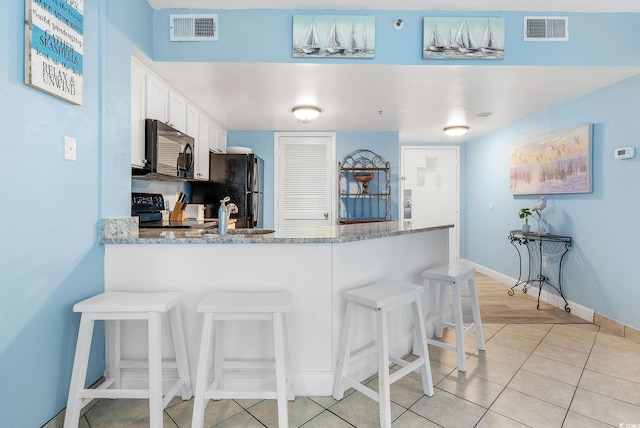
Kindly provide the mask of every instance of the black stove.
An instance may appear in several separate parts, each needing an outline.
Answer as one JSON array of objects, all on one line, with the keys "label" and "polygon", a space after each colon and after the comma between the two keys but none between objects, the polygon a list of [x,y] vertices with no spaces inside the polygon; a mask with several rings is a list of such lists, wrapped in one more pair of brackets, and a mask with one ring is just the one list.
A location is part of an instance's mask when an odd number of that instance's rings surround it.
[{"label": "black stove", "polygon": [[161,211],[165,209],[164,199],[162,194],[146,193],[132,193],[131,198],[131,215],[139,217],[140,223],[144,223],[154,221],[162,221],[162,216]]},{"label": "black stove", "polygon": [[177,221],[168,221],[163,222],[161,211],[166,209],[164,199],[162,194],[150,193],[132,193],[131,200],[131,215],[139,217],[139,228],[194,228],[211,227],[217,223],[211,222],[199,222],[195,220]]},{"label": "black stove", "polygon": [[185,222],[163,222],[161,211],[165,209],[165,202],[162,194],[150,193],[132,193],[131,202],[131,215],[139,217],[140,227],[143,228],[189,228],[192,226]]}]

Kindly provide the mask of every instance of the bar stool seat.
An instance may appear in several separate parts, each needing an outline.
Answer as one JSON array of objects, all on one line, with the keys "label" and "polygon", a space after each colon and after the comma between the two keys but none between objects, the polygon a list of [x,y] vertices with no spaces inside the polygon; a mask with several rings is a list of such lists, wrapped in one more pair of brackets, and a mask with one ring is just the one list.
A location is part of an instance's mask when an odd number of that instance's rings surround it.
[{"label": "bar stool seat", "polygon": [[[431,338],[427,339],[428,344],[456,352],[458,371],[466,371],[466,359],[464,337],[471,333],[475,333],[478,348],[484,351],[484,342],[481,319],[474,278],[475,268],[470,266],[458,264],[450,264],[426,270],[422,273],[425,288],[437,286],[435,295],[439,295],[435,318],[436,324],[436,337],[442,337],[444,327],[455,329],[456,342],[455,346]],[[468,285],[473,319],[472,323],[464,324],[460,288],[466,281]],[[444,322],[443,317],[443,312],[449,305],[449,289],[450,287],[453,311],[453,322]]]},{"label": "bar stool seat", "polygon": [[[424,393],[429,396],[433,395],[434,391],[424,326],[422,322],[423,316],[420,296],[423,292],[423,287],[419,285],[389,280],[345,292],[346,306],[346,314],[342,328],[338,361],[336,370],[333,396],[337,400],[343,399],[345,389],[352,387],[379,403],[380,427],[391,427],[390,385],[420,367]],[[419,348],[418,352],[419,358],[412,362],[389,356],[388,319],[388,312],[405,305],[411,305],[413,311],[415,332]],[[354,311],[358,307],[373,311],[376,318],[376,343],[366,349],[359,351],[357,356],[351,356],[352,340],[351,324]],[[378,364],[378,393],[357,380],[347,375],[349,364],[367,356],[370,348],[376,348]],[[402,368],[392,374],[388,371],[390,361],[403,366]]]},{"label": "bar stool seat", "polygon": [[[215,292],[206,296],[197,307],[197,312],[204,313],[204,319],[201,342],[192,419],[192,428],[198,428],[203,426],[205,408],[208,400],[231,399],[277,399],[279,428],[288,428],[288,400],[294,400],[294,395],[290,367],[287,319],[286,315],[290,312],[291,296],[286,292]],[[273,361],[276,385],[274,390],[261,390],[239,391],[225,388],[224,379],[224,369],[234,367],[234,361],[225,359],[224,348],[224,338],[226,321],[238,321],[255,320],[272,321],[273,326],[275,357]],[[250,361],[243,359],[240,365],[245,370],[254,366],[264,371],[264,361]],[[213,381],[209,384],[209,366],[212,336],[214,336]]]},{"label": "bar stool seat", "polygon": [[[64,428],[74,428],[78,426],[81,409],[94,398],[140,398],[149,399],[150,427],[162,427],[163,410],[177,393],[181,390],[183,400],[191,399],[192,391],[180,307],[183,292],[161,292],[145,293],[123,292],[105,292],[75,304],[72,311],[82,313],[79,330],[64,424]],[[113,356],[109,360],[109,376],[97,389],[84,389],[94,324],[97,319],[112,323],[115,349],[106,350]],[[120,351],[120,320],[146,320],[148,324],[148,363],[121,360]],[[122,366],[147,368],[149,373],[149,389],[121,389],[121,370]],[[171,333],[175,354],[175,362],[162,362],[162,328],[161,315],[169,313]],[[162,368],[177,368],[178,379],[163,397],[162,372]]]}]

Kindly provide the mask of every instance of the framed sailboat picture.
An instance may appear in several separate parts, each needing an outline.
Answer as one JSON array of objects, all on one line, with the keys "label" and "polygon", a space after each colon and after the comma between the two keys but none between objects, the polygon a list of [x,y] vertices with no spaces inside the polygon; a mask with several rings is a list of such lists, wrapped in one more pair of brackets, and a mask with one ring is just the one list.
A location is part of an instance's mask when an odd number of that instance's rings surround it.
[{"label": "framed sailboat picture", "polygon": [[372,59],[375,55],[375,16],[355,16],[305,15],[294,15],[293,20],[293,57],[348,58],[355,58]]},{"label": "framed sailboat picture", "polygon": [[467,17],[425,17],[423,23],[423,59],[430,60],[470,59],[483,60],[499,60],[504,59],[504,18],[486,17],[481,18]]}]

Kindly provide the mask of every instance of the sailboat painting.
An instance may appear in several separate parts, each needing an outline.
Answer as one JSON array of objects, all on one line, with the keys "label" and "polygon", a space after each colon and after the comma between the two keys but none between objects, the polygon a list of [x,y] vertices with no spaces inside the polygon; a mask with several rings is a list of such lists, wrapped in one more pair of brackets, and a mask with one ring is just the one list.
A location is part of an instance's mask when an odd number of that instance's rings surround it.
[{"label": "sailboat painting", "polygon": [[466,59],[499,60],[504,59],[504,18],[449,17],[425,17],[423,23],[423,59]]},{"label": "sailboat painting", "polygon": [[345,58],[355,58],[372,59],[375,55],[375,16],[350,16],[296,15],[293,18],[293,57]]}]

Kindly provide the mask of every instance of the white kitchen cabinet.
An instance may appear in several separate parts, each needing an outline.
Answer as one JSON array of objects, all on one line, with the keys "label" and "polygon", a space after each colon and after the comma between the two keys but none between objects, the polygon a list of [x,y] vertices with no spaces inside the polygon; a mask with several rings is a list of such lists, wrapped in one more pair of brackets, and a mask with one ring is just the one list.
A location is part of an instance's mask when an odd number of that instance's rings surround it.
[{"label": "white kitchen cabinet", "polygon": [[169,121],[169,89],[168,85],[153,74],[147,71],[146,78],[146,92],[145,96],[146,108],[146,118],[159,120],[166,123]]},{"label": "white kitchen cabinet", "polygon": [[186,114],[187,103],[186,99],[154,74],[147,71],[146,78],[146,117],[152,119],[157,119],[169,125],[182,132],[186,132]]},{"label": "white kitchen cabinet", "polygon": [[132,57],[131,62],[131,166],[137,168],[145,167],[145,89],[146,69],[136,60]]},{"label": "white kitchen cabinet", "polygon": [[194,175],[197,180],[209,180],[209,151],[223,154],[226,150],[226,139],[227,131],[217,124],[213,119],[183,96],[132,56],[131,61],[131,159],[132,167],[145,167],[145,119],[154,119],[164,122],[194,138],[195,142],[194,161]]},{"label": "white kitchen cabinet", "polygon": [[203,114],[194,106],[189,103],[187,105],[187,134],[191,136],[195,139],[194,168],[194,177],[199,180],[209,180],[209,128],[208,121],[203,121]]},{"label": "white kitchen cabinet", "polygon": [[210,150],[216,153],[225,153],[226,151],[227,132],[221,127],[212,121],[211,124],[210,146]]},{"label": "white kitchen cabinet", "polygon": [[169,90],[168,120],[169,125],[180,131],[187,133],[187,103],[186,99],[171,89]]},{"label": "white kitchen cabinet", "polygon": [[226,153],[227,143],[227,131],[222,128],[218,128],[218,139],[217,137],[218,147],[220,153]]}]

